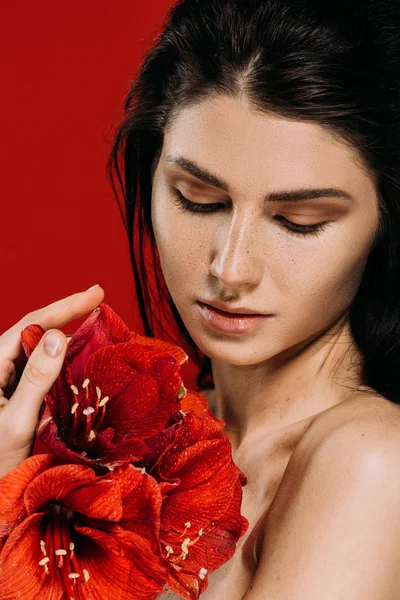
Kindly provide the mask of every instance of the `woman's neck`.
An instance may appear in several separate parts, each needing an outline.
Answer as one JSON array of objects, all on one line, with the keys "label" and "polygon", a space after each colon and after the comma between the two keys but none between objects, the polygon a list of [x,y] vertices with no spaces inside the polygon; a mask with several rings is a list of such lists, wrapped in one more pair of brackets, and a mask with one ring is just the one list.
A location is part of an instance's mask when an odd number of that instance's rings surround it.
[{"label": "woman's neck", "polygon": [[229,434],[233,444],[236,448],[246,439],[258,434],[260,430],[277,432],[290,426],[295,423],[327,409],[344,400],[361,385],[361,356],[351,335],[347,314],[327,331],[314,340],[305,342],[301,346],[295,347],[260,364],[241,367],[212,359],[212,367],[215,390],[212,404],[216,416],[226,422],[225,432]]}]

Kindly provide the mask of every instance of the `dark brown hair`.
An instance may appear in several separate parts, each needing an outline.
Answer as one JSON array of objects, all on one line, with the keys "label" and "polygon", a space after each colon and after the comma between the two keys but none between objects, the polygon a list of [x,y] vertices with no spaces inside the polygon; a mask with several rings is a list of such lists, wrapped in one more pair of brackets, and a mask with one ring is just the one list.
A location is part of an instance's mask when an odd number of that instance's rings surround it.
[{"label": "dark brown hair", "polygon": [[[139,304],[146,335],[154,337],[157,324],[162,338],[166,327],[162,321],[183,336],[201,369],[198,378],[199,388],[212,387],[211,360],[200,353],[185,327],[169,294],[162,275],[151,222],[152,177],[161,152],[164,131],[181,108],[218,94],[237,96],[243,92],[257,110],[319,124],[358,150],[362,164],[376,176],[379,191],[380,225],[360,286],[349,311],[352,334],[364,358],[363,382],[389,399],[400,404],[400,150],[400,21],[398,0],[181,0],[171,8],[153,46],[144,58],[126,99],[124,116],[117,130],[108,165],[110,179],[117,198],[122,200],[120,207],[127,232]],[[155,286],[149,283],[149,270],[155,275]]]}]

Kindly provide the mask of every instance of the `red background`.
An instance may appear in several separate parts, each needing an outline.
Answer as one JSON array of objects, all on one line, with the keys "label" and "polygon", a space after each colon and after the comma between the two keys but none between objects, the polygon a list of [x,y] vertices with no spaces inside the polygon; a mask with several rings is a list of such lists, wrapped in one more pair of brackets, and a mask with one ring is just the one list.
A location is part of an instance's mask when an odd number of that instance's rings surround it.
[{"label": "red background", "polygon": [[[106,162],[111,146],[113,128],[121,114],[124,98],[145,50],[151,45],[154,35],[159,29],[173,0],[77,0],[58,2],[51,0],[3,0],[0,4],[0,36],[2,91],[0,97],[1,141],[0,171],[1,175],[0,332],[4,331],[28,312],[98,283],[105,289],[105,301],[121,316],[130,328],[142,333],[136,301],[127,241],[117,204],[106,176]],[[73,333],[82,322],[83,317],[62,328],[65,333]]]}]

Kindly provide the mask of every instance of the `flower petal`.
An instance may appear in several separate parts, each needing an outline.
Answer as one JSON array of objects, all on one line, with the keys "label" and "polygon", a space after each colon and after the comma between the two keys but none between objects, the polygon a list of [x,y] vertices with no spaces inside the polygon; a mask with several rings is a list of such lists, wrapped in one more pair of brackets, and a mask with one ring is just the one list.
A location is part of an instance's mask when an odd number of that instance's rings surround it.
[{"label": "flower petal", "polygon": [[159,468],[164,478],[169,480],[179,478],[181,483],[171,491],[164,500],[161,514],[162,518],[161,525],[162,530],[174,529],[184,531],[186,522],[190,522],[194,531],[208,526],[210,522],[218,520],[226,512],[227,502],[230,498],[237,478],[237,468],[232,460],[229,440],[219,439],[201,441],[188,448],[181,455],[174,455],[175,461],[168,470],[164,470],[162,462]]},{"label": "flower petal", "polygon": [[[75,557],[78,572],[81,576],[74,592],[74,599],[79,600],[113,600],[121,598],[134,598],[138,600],[154,600],[161,593],[167,577],[165,564],[161,574],[155,569],[156,578],[146,576],[140,568],[133,564],[130,556],[118,555],[105,549],[91,537],[81,534],[77,526],[76,530]],[[0,557],[0,587],[2,600],[60,600],[69,599],[69,595],[63,595],[57,567],[50,570],[50,576],[45,576],[43,566],[38,565],[43,556],[40,550],[40,541],[44,536],[41,524],[43,513],[37,513],[30,516],[12,532]],[[134,536],[129,532],[122,532],[119,541],[122,546],[122,540]],[[83,584],[82,570],[85,569],[87,582]],[[100,530],[98,540],[103,536]],[[159,576],[161,581],[156,580]]]},{"label": "flower petal", "polygon": [[124,465],[124,466],[112,472],[111,477],[118,482],[120,487],[123,504],[123,515],[120,522],[121,524],[138,533],[152,543],[154,549],[158,554],[159,548],[160,514],[162,502],[162,495],[159,486],[154,478],[131,465]]},{"label": "flower petal", "polygon": [[[162,559],[161,555],[155,552],[148,540],[142,537],[136,532],[125,529],[120,526],[114,527],[111,531],[85,526],[75,525],[75,529],[82,535],[88,536],[84,539],[86,540],[90,537],[99,546],[103,549],[105,553],[118,560],[122,558],[130,559],[126,567],[127,574],[133,575],[136,581],[139,576],[144,581],[148,580],[152,588],[156,587],[161,591],[167,580],[168,572],[166,561]],[[84,545],[85,558],[82,554],[82,563],[88,564],[87,540]],[[97,576],[93,572],[92,577]],[[128,597],[137,598],[133,595]]]},{"label": "flower petal", "polygon": [[182,598],[186,600],[197,600],[200,596],[208,587],[208,579],[206,575],[202,579],[199,575],[204,573],[200,570],[206,568],[204,567],[198,568],[197,562],[193,571],[186,562],[179,565],[179,569],[171,566],[170,573],[167,583],[167,588],[179,595]]},{"label": "flower petal", "polygon": [[214,571],[230,559],[236,550],[238,540],[244,535],[248,528],[248,521],[240,513],[242,497],[242,483],[237,479],[231,499],[227,506],[226,514],[206,528],[198,541],[189,547],[189,551],[185,561],[179,563],[180,570],[170,567],[167,587],[187,600],[192,600],[207,589],[208,583],[208,574]]},{"label": "flower petal", "polygon": [[41,443],[52,452],[66,462],[90,466],[94,466],[94,461],[68,448],[63,440],[58,435],[58,427],[47,407],[37,430],[37,436]]},{"label": "flower petal", "polygon": [[44,567],[38,563],[43,557],[40,546],[40,541],[43,537],[42,519],[45,513],[36,513],[28,517],[11,532],[0,555],[0,597],[4,600],[38,600],[61,600],[63,592],[58,576],[50,577],[46,575]]},{"label": "flower petal", "polygon": [[189,411],[183,418],[181,426],[177,427],[173,441],[162,454],[154,466],[152,473],[159,483],[163,496],[161,516],[160,541],[164,549],[165,557],[170,563],[168,586],[184,598],[191,600],[197,598],[207,587],[207,574],[228,560],[234,553],[237,541],[244,533],[248,524],[240,513],[242,497],[242,487],[246,482],[246,478],[232,460],[231,446],[228,436],[222,433],[220,423],[208,418],[204,419]]},{"label": "flower petal", "polygon": [[212,419],[223,429],[226,424],[225,422],[216,418],[210,409],[206,397],[202,393],[190,390],[187,390],[186,394],[181,400],[181,410],[185,412],[193,411],[198,417],[204,418],[208,418]]},{"label": "flower petal", "polygon": [[105,542],[100,531],[96,541],[89,536],[80,536],[80,543],[76,545],[76,555],[78,563],[84,567],[89,577],[84,587],[84,594],[83,599],[98,600],[112,600],[130,598],[137,600],[154,600],[161,594],[166,578],[165,566],[160,583],[156,578],[150,577],[143,573],[143,566],[150,568],[150,564],[144,565],[148,556],[137,557],[141,563],[139,567],[134,563],[129,555],[117,555],[104,548]]},{"label": "flower petal", "polygon": [[219,439],[223,437],[228,438],[222,432],[220,423],[222,422],[217,419],[204,419],[199,417],[191,411],[183,416],[181,423],[174,431],[175,434],[172,442],[164,451],[157,462],[163,462],[163,471],[168,470],[175,460],[175,455],[179,455],[183,452],[190,446],[201,440]]},{"label": "flower petal", "polygon": [[145,336],[142,336],[134,332],[131,332],[131,341],[134,341],[138,343],[143,344],[157,348],[174,356],[178,361],[181,366],[188,361],[189,357],[186,353],[181,347],[176,345],[157,338],[153,338]]},{"label": "flower petal", "polygon": [[31,514],[37,511],[44,510],[48,503],[61,501],[67,507],[74,511],[93,518],[117,521],[122,517],[122,505],[119,485],[107,476],[97,477],[93,470],[85,466],[69,464],[54,467],[39,474],[26,488],[24,498],[27,513]]},{"label": "flower petal", "polygon": [[183,383],[179,374],[179,365],[174,357],[147,346],[125,343],[103,348],[91,356],[86,366],[85,375],[101,389],[103,396],[109,396],[104,419],[104,428],[111,427],[115,430],[115,443],[127,438],[151,438],[164,428],[173,413],[179,410],[180,404],[177,395]]},{"label": "flower petal", "polygon": [[71,366],[73,381],[75,385],[83,383],[84,367],[91,354],[104,346],[129,341],[131,332],[121,318],[106,303],[101,303],[99,307],[95,309],[73,335],[69,342],[66,354],[66,360]]},{"label": "flower petal", "polygon": [[21,462],[18,466],[9,473],[0,478],[0,549],[1,547],[1,542],[12,530],[16,525],[24,519],[26,515],[26,511],[23,499],[26,487],[36,476],[48,469],[58,462],[57,457],[47,454],[31,456]]},{"label": "flower petal", "polygon": [[21,343],[26,356],[29,358],[33,351],[40,341],[45,332],[45,331],[41,326],[36,324],[33,324],[26,327],[22,330],[20,335],[21,339]]},{"label": "flower petal", "polygon": [[[112,428],[108,428],[97,435],[96,443],[89,454],[99,457],[96,462],[108,467],[113,468],[122,462],[135,461],[147,454],[148,448],[145,442],[139,438],[117,439],[114,442],[115,432]],[[117,436],[120,438],[123,436]]]},{"label": "flower petal", "polygon": [[148,467],[149,473],[151,469],[168,446],[170,446],[174,439],[176,431],[181,425],[178,423],[174,423],[160,432],[160,433],[149,440],[147,440],[148,451],[143,460],[135,462],[135,465],[141,467]]}]

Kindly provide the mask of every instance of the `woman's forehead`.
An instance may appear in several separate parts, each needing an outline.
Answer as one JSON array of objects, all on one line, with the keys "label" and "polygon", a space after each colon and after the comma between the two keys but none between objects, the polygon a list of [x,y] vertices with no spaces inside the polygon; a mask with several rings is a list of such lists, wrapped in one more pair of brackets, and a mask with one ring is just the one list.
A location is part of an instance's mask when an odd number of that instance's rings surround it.
[{"label": "woman's forehead", "polygon": [[363,186],[375,190],[375,180],[359,163],[359,153],[319,124],[286,118],[256,111],[243,101],[226,96],[204,100],[178,112],[165,134],[161,160],[167,168],[177,164],[171,157],[185,157],[191,162],[201,165],[203,169],[217,175],[233,189],[258,186],[263,189],[279,189],[285,180],[285,187],[314,186],[332,186],[349,187],[349,194],[358,190]]}]

